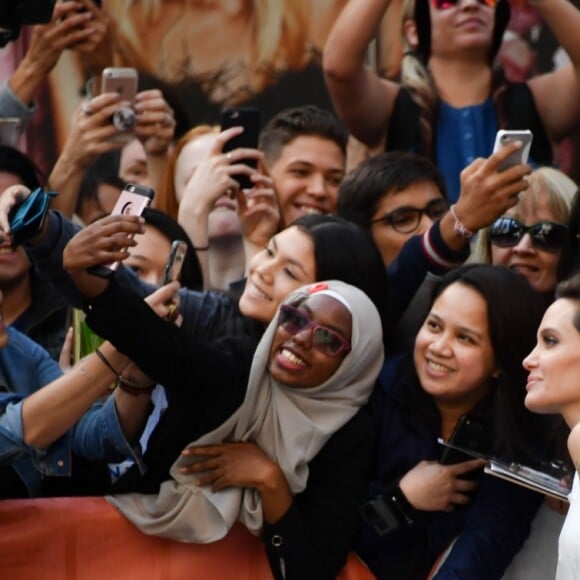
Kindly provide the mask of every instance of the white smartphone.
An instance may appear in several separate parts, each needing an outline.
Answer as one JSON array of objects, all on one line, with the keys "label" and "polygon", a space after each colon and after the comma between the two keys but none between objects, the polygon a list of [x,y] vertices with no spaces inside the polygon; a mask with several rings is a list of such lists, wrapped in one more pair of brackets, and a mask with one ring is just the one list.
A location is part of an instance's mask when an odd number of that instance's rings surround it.
[{"label": "white smartphone", "polygon": [[0,118],[0,144],[9,146],[15,148],[17,148],[21,136],[22,122],[20,118],[6,117],[4,118]]},{"label": "white smartphone", "polygon": [[[142,215],[143,211],[149,206],[154,196],[154,190],[148,187],[128,183],[121,193],[110,215]],[[108,278],[111,277],[119,266],[119,262],[109,263],[91,267],[87,270],[93,274]]]},{"label": "white smartphone", "polygon": [[498,171],[503,171],[515,165],[527,163],[533,138],[532,132],[528,130],[498,130],[495,141],[493,153],[495,153],[507,145],[516,141],[520,141],[523,146],[508,157],[498,167]]},{"label": "white smartphone", "polygon": [[183,264],[187,251],[187,245],[185,241],[175,240],[172,244],[168,260],[165,266],[164,273],[161,281],[160,286],[166,285],[170,282],[178,279],[180,275]]},{"label": "white smartphone", "polygon": [[133,138],[133,128],[137,119],[133,108],[138,89],[138,73],[135,68],[123,67],[107,67],[102,71],[101,93],[117,92],[123,102],[128,102],[130,106],[122,106],[114,113],[111,120],[115,127],[120,132],[110,140],[126,143]]}]

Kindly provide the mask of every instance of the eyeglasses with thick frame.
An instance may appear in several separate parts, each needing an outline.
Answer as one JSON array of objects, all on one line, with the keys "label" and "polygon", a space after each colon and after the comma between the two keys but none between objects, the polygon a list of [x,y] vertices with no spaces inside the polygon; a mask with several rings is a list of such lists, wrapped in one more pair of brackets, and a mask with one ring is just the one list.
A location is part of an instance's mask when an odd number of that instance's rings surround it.
[{"label": "eyeglasses with thick frame", "polygon": [[527,226],[515,218],[503,216],[497,219],[490,227],[489,237],[492,244],[499,247],[515,247],[527,232],[529,234],[533,245],[539,249],[548,252],[555,253],[561,250],[565,242],[567,230],[567,225],[557,222],[543,221]]},{"label": "eyeglasses with thick frame", "polygon": [[325,326],[318,324],[306,315],[304,311],[292,305],[285,304],[280,307],[278,319],[278,325],[284,328],[284,330],[293,335],[300,333],[307,329],[311,329],[311,342],[313,347],[320,352],[328,356],[338,356],[344,353],[346,355],[351,349],[351,342],[334,330]]},{"label": "eyeglasses with thick frame", "polygon": [[449,209],[448,201],[442,198],[430,200],[425,207],[421,209],[409,206],[405,206],[398,208],[382,217],[371,220],[370,224],[381,223],[393,227],[394,230],[400,233],[412,233],[419,227],[423,214],[427,215],[434,221],[438,220],[446,214]]},{"label": "eyeglasses with thick frame", "polygon": [[[444,11],[455,7],[459,4],[460,0],[430,0],[431,4],[434,9]],[[479,0],[480,3],[490,8],[495,8],[499,0]]]}]

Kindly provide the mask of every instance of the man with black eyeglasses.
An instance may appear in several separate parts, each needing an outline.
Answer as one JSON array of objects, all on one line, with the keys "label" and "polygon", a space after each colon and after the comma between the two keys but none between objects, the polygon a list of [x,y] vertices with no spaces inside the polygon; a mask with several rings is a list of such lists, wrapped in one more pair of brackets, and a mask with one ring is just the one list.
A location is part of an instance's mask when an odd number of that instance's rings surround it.
[{"label": "man with black eyeglasses", "polygon": [[368,158],[346,176],[339,187],[337,207],[338,215],[355,223],[370,233],[380,251],[391,278],[398,282],[392,285],[389,299],[393,325],[398,323],[407,309],[412,319],[402,324],[411,330],[421,315],[417,302],[408,308],[419,288],[423,285],[418,302],[431,285],[423,283],[427,274],[439,276],[465,261],[469,254],[471,239],[478,230],[487,226],[517,203],[519,193],[528,187],[524,177],[532,171],[529,165],[518,165],[499,173],[496,168],[504,159],[519,148],[522,144],[514,143],[486,159],[478,158],[461,172],[461,192],[456,203],[449,207],[445,181],[439,169],[427,158],[412,153],[390,152]]}]

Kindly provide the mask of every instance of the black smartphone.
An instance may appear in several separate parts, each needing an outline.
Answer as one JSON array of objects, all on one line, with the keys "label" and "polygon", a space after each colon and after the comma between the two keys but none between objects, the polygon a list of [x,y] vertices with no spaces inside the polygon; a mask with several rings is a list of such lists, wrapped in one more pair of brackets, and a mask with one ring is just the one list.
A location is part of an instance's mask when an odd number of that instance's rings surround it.
[{"label": "black smartphone", "polygon": [[440,457],[439,464],[449,465],[471,460],[477,457],[485,455],[489,452],[491,441],[488,426],[486,422],[476,417],[468,415],[463,415],[459,420],[448,442],[444,443],[445,447]]},{"label": "black smartphone", "polygon": [[[221,131],[233,127],[242,126],[244,129],[243,133],[227,141],[223,148],[223,152],[226,153],[238,148],[257,148],[260,129],[260,112],[258,108],[249,106],[247,107],[230,107],[223,110],[221,116]],[[241,174],[234,177],[242,189],[254,187],[248,176]],[[238,161],[255,169],[257,168],[257,161],[254,159],[243,159]]]},{"label": "black smartphone", "polygon": [[[129,183],[125,187],[121,193],[110,215],[135,215],[140,216],[143,212],[150,204],[154,197],[154,190],[148,187]],[[112,276],[118,267],[119,262],[112,262],[114,263],[102,264],[88,268],[88,271],[93,274],[108,278]]]},{"label": "black smartphone", "polygon": [[172,244],[168,260],[165,266],[163,276],[159,286],[167,285],[170,282],[178,279],[180,275],[183,264],[187,251],[187,245],[185,241],[175,240]]}]

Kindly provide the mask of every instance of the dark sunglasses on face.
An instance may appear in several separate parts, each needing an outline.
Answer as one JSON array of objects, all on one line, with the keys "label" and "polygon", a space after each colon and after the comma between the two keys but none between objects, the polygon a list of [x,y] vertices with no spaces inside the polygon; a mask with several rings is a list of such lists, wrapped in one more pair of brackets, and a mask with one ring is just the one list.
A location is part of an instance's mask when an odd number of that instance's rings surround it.
[{"label": "dark sunglasses on face", "polygon": [[328,356],[337,356],[343,353],[347,354],[351,348],[350,342],[336,331],[327,327],[318,324],[306,315],[302,310],[291,305],[281,305],[278,320],[278,325],[284,328],[284,330],[293,335],[297,334],[307,329],[311,329],[311,334],[312,346],[319,351]]},{"label": "dark sunglasses on face", "polygon": [[[430,0],[433,8],[437,10],[447,10],[453,8],[458,4],[460,0]],[[479,0],[480,3],[488,7],[493,8],[497,5],[498,0]]]},{"label": "dark sunglasses on face", "polygon": [[427,215],[434,221],[440,219],[449,210],[449,204],[444,198],[432,199],[423,209],[406,206],[398,208],[391,212],[379,218],[372,220],[371,224],[380,222],[392,226],[394,230],[400,233],[411,233],[418,228],[423,214]]},{"label": "dark sunglasses on face", "polygon": [[562,249],[566,239],[567,226],[561,223],[548,221],[543,221],[527,226],[522,223],[517,219],[509,217],[500,217],[490,226],[490,240],[492,244],[501,247],[512,247],[518,244],[525,234],[529,234],[533,244],[538,249],[550,252],[557,252]]}]

